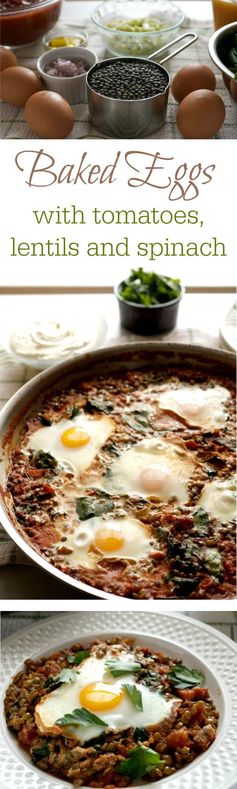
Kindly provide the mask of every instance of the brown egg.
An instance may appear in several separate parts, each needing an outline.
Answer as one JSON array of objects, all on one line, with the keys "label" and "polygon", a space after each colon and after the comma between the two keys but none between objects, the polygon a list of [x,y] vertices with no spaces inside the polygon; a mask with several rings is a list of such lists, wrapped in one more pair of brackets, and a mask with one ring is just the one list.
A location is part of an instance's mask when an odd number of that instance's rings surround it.
[{"label": "brown egg", "polygon": [[216,80],[215,75],[211,68],[205,65],[199,65],[191,64],[180,69],[176,74],[172,82],[172,95],[179,104],[189,93],[203,88],[214,91],[216,86]]},{"label": "brown egg", "polygon": [[7,68],[10,67],[17,65],[17,59],[15,54],[10,50],[3,46],[0,46],[0,71],[2,71]]},{"label": "brown egg", "polygon": [[1,75],[1,80],[0,95],[3,100],[14,106],[24,106],[29,97],[36,92],[43,90],[44,86],[39,77],[31,70],[27,68],[18,66],[5,68]]},{"label": "brown egg", "polygon": [[74,117],[71,107],[67,101],[60,94],[50,91],[45,90],[30,97],[26,104],[24,113],[25,119],[30,127],[39,137],[49,139],[61,139],[67,137],[73,126]]},{"label": "brown egg", "polygon": [[220,130],[225,118],[225,107],[221,97],[212,91],[203,89],[194,91],[184,98],[179,107],[177,113],[177,125],[184,138],[191,139],[208,139],[214,136]]}]

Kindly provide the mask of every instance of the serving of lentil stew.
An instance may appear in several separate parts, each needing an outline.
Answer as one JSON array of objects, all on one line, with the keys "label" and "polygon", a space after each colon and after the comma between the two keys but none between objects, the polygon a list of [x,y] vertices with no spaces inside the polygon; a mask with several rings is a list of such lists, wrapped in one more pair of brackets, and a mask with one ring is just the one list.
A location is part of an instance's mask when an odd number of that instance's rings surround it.
[{"label": "serving of lentil stew", "polygon": [[[223,487],[224,498],[232,496],[235,462],[235,396],[233,382],[226,376],[185,368],[158,372],[150,369],[96,377],[45,399],[39,412],[32,414],[24,425],[17,447],[12,453],[8,479],[8,489],[19,528],[28,542],[51,563],[65,574],[106,592],[137,599],[161,598],[204,599],[232,598],[235,594],[235,554],[236,528],[233,516],[227,517],[220,492],[220,512],[212,509],[213,502]],[[144,445],[151,446],[155,443],[164,450],[164,458],[174,451],[177,455],[177,467],[172,479],[182,477],[181,463],[188,463],[187,495],[179,499],[175,494],[163,497],[161,493],[134,491],[131,485],[119,492],[113,487],[116,465],[134,449],[143,451]],[[44,427],[44,441],[61,422],[74,427],[81,418],[99,426],[105,418],[112,424],[109,437],[98,447],[90,466],[78,475],[67,465],[56,459],[49,440],[46,451],[34,451],[28,442]],[[117,552],[101,552],[93,543],[93,535],[87,553],[90,561],[80,559],[80,550],[74,551],[73,535],[92,534],[99,517],[104,528],[113,525],[119,530],[127,518],[135,520],[150,548],[136,558]],[[158,403],[166,393],[178,393],[178,389],[214,393],[224,388],[227,393],[225,402],[218,405],[224,415],[220,426],[213,424],[213,404],[210,400],[209,416],[205,425],[198,424],[199,418],[193,420]],[[212,504],[199,505],[205,488],[209,496],[213,483]],[[131,468],[135,461],[132,455]]]},{"label": "serving of lentil stew", "polygon": [[[124,787],[132,784],[136,778],[145,775],[145,781],[153,782],[172,775],[178,770],[183,768],[208,749],[215,739],[218,725],[218,712],[206,689],[204,675],[192,668],[183,667],[180,660],[149,648],[135,644],[133,639],[117,636],[104,641],[94,640],[88,648],[79,643],[55,652],[49,656],[25,661],[24,668],[13,679],[6,692],[5,701],[5,714],[8,727],[16,735],[19,745],[28,752],[34,765],[58,778],[68,780],[75,788],[83,785],[95,787]],[[138,664],[134,678],[140,688],[149,688],[152,694],[160,694],[164,699],[173,701],[171,712],[157,724],[146,728],[130,727],[128,719],[126,728],[119,731],[106,728],[102,735],[81,744],[80,737],[64,731],[62,721],[57,734],[42,734],[36,725],[35,707],[44,701],[49,694],[53,695],[52,686],[58,687],[64,680],[65,675],[72,667],[80,670],[91,652],[97,661],[104,661],[108,653],[118,658],[119,650],[124,654],[133,658]],[[134,752],[136,767],[130,767]]]}]

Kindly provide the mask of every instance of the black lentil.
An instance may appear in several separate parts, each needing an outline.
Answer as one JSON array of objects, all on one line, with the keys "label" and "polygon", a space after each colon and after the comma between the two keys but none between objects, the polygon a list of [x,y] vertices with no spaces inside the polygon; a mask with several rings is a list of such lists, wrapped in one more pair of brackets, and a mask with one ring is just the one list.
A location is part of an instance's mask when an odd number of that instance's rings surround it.
[{"label": "black lentil", "polygon": [[152,62],[147,62],[134,59],[130,60],[117,59],[116,63],[105,63],[94,70],[89,77],[88,82],[91,88],[104,96],[117,99],[128,100],[144,99],[164,92],[168,83],[168,77],[158,65]]}]

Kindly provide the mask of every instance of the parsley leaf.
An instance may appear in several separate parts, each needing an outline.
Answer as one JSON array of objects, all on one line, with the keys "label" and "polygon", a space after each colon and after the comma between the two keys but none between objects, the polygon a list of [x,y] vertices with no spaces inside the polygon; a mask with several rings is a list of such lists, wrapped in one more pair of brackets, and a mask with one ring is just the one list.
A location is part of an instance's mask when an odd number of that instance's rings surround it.
[{"label": "parsley leaf", "polygon": [[120,762],[117,769],[122,774],[127,775],[133,779],[141,777],[148,773],[155,767],[157,767],[164,763],[160,758],[160,754],[153,750],[142,745],[140,745],[133,749],[128,752],[128,757],[124,761]]},{"label": "parsley leaf", "polygon": [[176,665],[168,672],[167,676],[174,687],[181,689],[185,689],[192,688],[201,684],[205,679],[204,674],[198,670],[190,669],[182,665]]},{"label": "parsley leaf", "polygon": [[122,687],[125,691],[127,695],[130,699],[133,705],[137,710],[142,711],[143,709],[142,695],[140,691],[137,689],[136,685],[123,684]]},{"label": "parsley leaf", "polygon": [[46,743],[41,746],[33,748],[32,751],[33,760],[38,761],[49,756],[50,752],[49,745]]},{"label": "parsley leaf", "polygon": [[90,650],[83,650],[76,653],[68,655],[67,658],[67,659],[70,664],[74,664],[79,665],[85,658],[89,657],[90,653]]},{"label": "parsley leaf", "polygon": [[106,729],[107,724],[101,719],[86,709],[82,707],[83,708],[77,708],[71,713],[65,714],[63,717],[56,720],[56,724],[60,726],[76,725],[80,726],[80,725],[85,727],[90,725],[94,725],[101,726]]},{"label": "parsley leaf", "polygon": [[44,687],[53,690],[60,686],[62,684],[68,684],[71,682],[75,681],[77,674],[73,669],[69,669],[65,668],[58,674],[49,676],[46,680]]},{"label": "parsley leaf", "polygon": [[109,671],[112,675],[114,677],[122,676],[127,674],[131,674],[134,672],[139,672],[141,668],[141,664],[137,662],[128,662],[111,658],[111,659],[107,660],[105,664]]}]

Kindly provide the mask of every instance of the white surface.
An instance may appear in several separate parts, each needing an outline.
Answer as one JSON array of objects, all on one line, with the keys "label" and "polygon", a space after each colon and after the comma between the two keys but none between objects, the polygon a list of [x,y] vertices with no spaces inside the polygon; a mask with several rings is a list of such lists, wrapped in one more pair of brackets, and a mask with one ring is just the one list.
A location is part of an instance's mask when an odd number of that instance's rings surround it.
[{"label": "white surface", "polygon": [[[177,614],[154,614],[123,612],[111,612],[70,614],[50,619],[14,635],[4,642],[2,654],[2,670],[7,684],[15,671],[19,668],[26,657],[48,653],[62,643],[71,643],[79,638],[84,641],[94,634],[120,632],[149,635],[158,638],[164,638],[179,645],[178,653],[182,656],[182,648],[195,653],[197,664],[199,659],[205,662],[206,678],[215,695],[217,688],[216,681],[220,682],[226,703],[226,718],[220,722],[220,732],[216,743],[199,759],[179,774],[154,784],[159,789],[198,789],[233,789],[237,765],[237,730],[235,723],[237,712],[237,691],[235,677],[235,666],[236,646],[227,638],[204,624]],[[69,785],[51,778],[24,763],[22,753],[19,751],[19,760],[13,757],[11,740],[4,727],[4,744],[0,773],[5,784],[13,789],[52,789],[53,785],[61,789]],[[13,750],[17,752],[16,743]],[[145,643],[142,637],[141,642]]]}]

